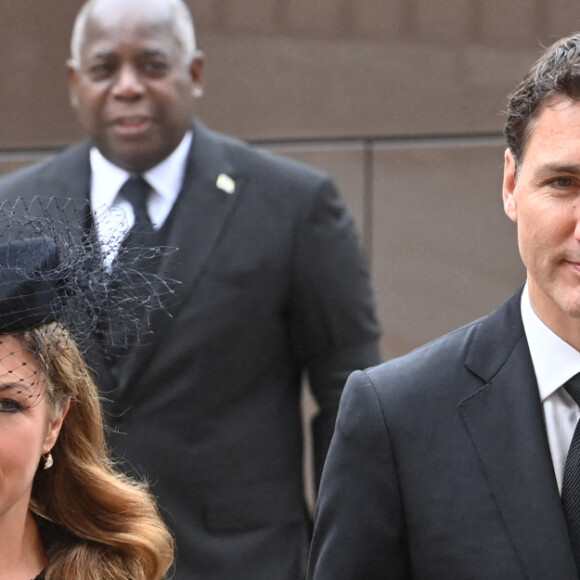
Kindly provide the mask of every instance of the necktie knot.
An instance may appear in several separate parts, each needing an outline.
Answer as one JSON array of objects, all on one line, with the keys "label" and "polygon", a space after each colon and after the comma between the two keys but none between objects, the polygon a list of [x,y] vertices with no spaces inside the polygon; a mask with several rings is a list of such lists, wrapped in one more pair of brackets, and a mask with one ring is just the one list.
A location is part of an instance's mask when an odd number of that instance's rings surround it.
[{"label": "necktie knot", "polygon": [[121,188],[118,195],[121,196],[132,205],[134,214],[134,221],[133,225],[126,234],[119,247],[119,254],[126,254],[129,249],[133,252],[139,252],[139,248],[147,248],[155,246],[155,230],[147,210],[147,198],[151,190],[150,186],[141,176],[134,176],[129,178]]},{"label": "necktie knot", "polygon": [[150,192],[151,188],[147,181],[140,176],[132,176],[125,182],[119,191],[119,195],[125,198],[132,206],[135,220],[133,228],[143,229],[152,231],[152,222],[147,210],[147,199]]}]

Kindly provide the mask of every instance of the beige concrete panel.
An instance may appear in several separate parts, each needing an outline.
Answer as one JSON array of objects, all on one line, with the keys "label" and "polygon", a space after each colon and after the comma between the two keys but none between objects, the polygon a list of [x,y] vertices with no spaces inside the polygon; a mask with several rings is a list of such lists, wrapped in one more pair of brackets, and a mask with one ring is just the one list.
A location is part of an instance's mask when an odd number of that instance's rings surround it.
[{"label": "beige concrete panel", "polygon": [[[536,38],[545,24],[541,19],[540,5],[546,0],[519,0],[515,1],[495,0],[486,0],[477,3],[482,41],[503,46],[528,45],[532,39]],[[557,9],[554,5],[549,12]]]},{"label": "beige concrete panel", "polygon": [[392,39],[399,38],[407,32],[408,22],[406,17],[409,11],[405,10],[407,0],[391,0],[387,2],[378,2],[375,0],[358,0],[352,3],[352,21],[353,33],[357,36],[379,40],[383,41],[388,38]]},{"label": "beige concrete panel", "polygon": [[0,95],[0,147],[19,147],[39,143],[46,145],[64,142],[72,132],[75,124],[69,112],[66,87],[65,62],[68,56],[69,37],[74,15],[74,7],[72,2],[14,2],[10,0],[0,0],[0,24],[2,32],[2,50],[0,54],[0,68],[3,72],[4,83]]},{"label": "beige concrete panel", "polygon": [[467,45],[474,34],[475,26],[474,20],[476,16],[474,3],[466,0],[448,0],[435,2],[431,0],[415,0],[414,21],[418,37],[422,40],[449,43],[462,42]]},{"label": "beige concrete panel", "polygon": [[542,3],[544,13],[545,29],[545,36],[547,43],[551,43],[561,37],[580,30],[580,3],[576,0],[550,0],[548,7],[546,3]]},{"label": "beige concrete panel", "polygon": [[508,51],[482,46],[466,46],[459,49],[455,46],[405,42],[368,43],[360,40],[330,41],[303,39],[299,42],[286,38],[228,38],[206,35],[204,43],[207,57],[206,90],[200,109],[202,117],[216,128],[250,139],[377,136],[438,134],[501,131],[503,120],[500,112],[505,106],[505,96],[513,88],[536,57],[537,50]]},{"label": "beige concrete panel", "polygon": [[214,26],[218,26],[219,27],[223,18],[223,3],[215,0],[185,0],[194,14],[196,32],[207,30]]},{"label": "beige concrete panel", "polygon": [[305,35],[309,33],[321,34],[335,36],[340,35],[342,31],[344,0],[326,0],[322,2],[309,0],[291,0],[293,1],[284,3],[285,8],[284,13],[286,28],[291,31],[298,32]]},{"label": "beige concrete panel", "polygon": [[507,299],[524,279],[524,270],[518,255],[515,225],[504,215],[501,196],[504,143],[499,140],[479,143],[465,142],[399,146],[377,146],[374,158],[373,219],[373,275],[378,297],[380,316],[385,329],[384,352],[387,356],[398,355],[487,313]]},{"label": "beige concrete panel", "polygon": [[[283,155],[313,166],[326,172],[334,179],[349,209],[353,215],[359,232],[363,233],[365,222],[365,201],[364,197],[365,175],[365,156],[364,145],[355,143],[349,144],[323,144],[293,145],[289,144],[281,145],[272,145],[267,148],[277,154]],[[370,231],[365,233],[370,235]]]},{"label": "beige concrete panel", "polygon": [[[279,0],[244,0],[244,3],[237,0],[227,0],[223,9],[223,17],[229,30],[236,33],[241,31],[251,33],[273,33],[277,29],[279,9],[280,4]],[[197,11],[195,4],[191,7]]]}]

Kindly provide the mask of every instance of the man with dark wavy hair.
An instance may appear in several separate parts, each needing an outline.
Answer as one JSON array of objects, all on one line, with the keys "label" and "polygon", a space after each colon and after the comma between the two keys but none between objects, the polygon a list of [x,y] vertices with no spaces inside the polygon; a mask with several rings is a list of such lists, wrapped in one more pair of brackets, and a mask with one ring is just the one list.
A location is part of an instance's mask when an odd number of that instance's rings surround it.
[{"label": "man with dark wavy hair", "polygon": [[[68,67],[71,102],[90,139],[47,162],[1,180],[0,198],[40,195],[90,199],[93,219],[106,250],[120,246],[122,257],[135,241],[178,249],[161,254],[159,271],[178,281],[168,317],[152,315],[151,334],[141,345],[109,353],[109,360],[92,360],[105,402],[113,450],[148,479],[177,542],[176,580],[296,580],[304,578],[311,525],[304,494],[301,404],[301,383],[305,376],[320,407],[312,426],[316,472],[319,476],[335,423],[340,395],[350,371],[379,363],[377,322],[367,266],[352,219],[330,178],[304,165],[266,153],[237,140],[213,132],[192,117],[202,89],[203,56],[196,46],[191,15],[182,0],[90,0],[81,10],[75,24]],[[116,235],[131,227],[126,237]]]},{"label": "man with dark wavy hair", "polygon": [[580,570],[580,428],[576,428],[580,414],[580,71],[580,35],[576,34],[550,46],[509,98],[503,188],[504,211],[517,225],[520,252],[527,271],[527,280],[520,290],[496,311],[405,356],[351,376],[343,393],[336,428],[322,479],[309,570],[310,580],[470,580],[578,579]]}]

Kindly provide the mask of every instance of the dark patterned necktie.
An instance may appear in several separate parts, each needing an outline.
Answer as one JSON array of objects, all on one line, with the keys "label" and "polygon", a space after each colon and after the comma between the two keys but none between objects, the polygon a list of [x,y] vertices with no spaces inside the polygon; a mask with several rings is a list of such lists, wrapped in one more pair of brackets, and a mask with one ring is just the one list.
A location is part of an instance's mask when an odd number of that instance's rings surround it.
[{"label": "dark patterned necktie", "polygon": [[119,195],[123,197],[132,205],[135,219],[133,225],[130,229],[121,243],[121,247],[127,248],[132,246],[143,247],[151,246],[151,241],[152,237],[155,232],[152,222],[147,210],[147,199],[151,189],[150,185],[140,176],[131,176],[124,184],[119,191]]},{"label": "dark patterned necktie", "polygon": [[[566,460],[562,488],[562,502],[575,557],[577,567],[580,572],[580,420],[576,426]],[[573,377],[565,384],[565,388],[572,397],[576,403],[580,406],[580,373]]]}]

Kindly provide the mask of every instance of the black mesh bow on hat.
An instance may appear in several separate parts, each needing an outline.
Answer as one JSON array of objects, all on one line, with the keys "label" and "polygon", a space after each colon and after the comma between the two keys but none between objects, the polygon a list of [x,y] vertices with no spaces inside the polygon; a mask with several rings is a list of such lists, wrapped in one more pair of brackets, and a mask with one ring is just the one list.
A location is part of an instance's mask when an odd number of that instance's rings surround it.
[{"label": "black mesh bow on hat", "polygon": [[[103,247],[94,228],[88,226],[92,221],[88,204],[65,198],[37,198],[30,202],[20,199],[0,203],[0,335],[26,330],[52,322],[60,322],[81,348],[99,335],[105,345],[122,346],[134,341],[147,331],[148,315],[154,310],[166,308],[174,293],[174,282],[148,272],[147,262],[157,262],[170,251],[165,248],[132,248],[129,255],[116,248]],[[120,255],[112,259],[106,255],[108,251],[121,251]],[[118,261],[122,261],[122,267],[110,267]]]}]

